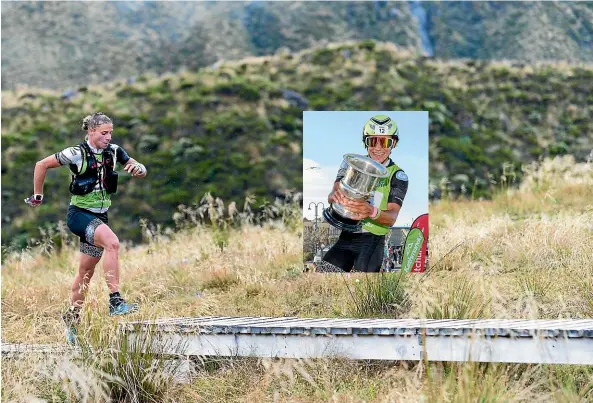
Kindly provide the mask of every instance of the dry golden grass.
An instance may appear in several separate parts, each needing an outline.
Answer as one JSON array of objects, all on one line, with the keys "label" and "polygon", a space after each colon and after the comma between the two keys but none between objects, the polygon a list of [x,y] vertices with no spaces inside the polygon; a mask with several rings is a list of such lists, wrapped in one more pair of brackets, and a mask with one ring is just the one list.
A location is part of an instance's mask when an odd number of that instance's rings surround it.
[{"label": "dry golden grass", "polygon": [[[593,318],[593,236],[592,182],[587,181],[588,167],[558,160],[554,164],[565,164],[562,181],[548,171],[545,181],[533,181],[519,190],[503,192],[492,201],[442,201],[431,206],[430,271],[424,275],[412,275],[404,285],[409,299],[402,309],[376,312],[379,316],[398,313],[403,317],[506,318]],[[141,311],[126,319],[114,319],[107,316],[107,290],[99,270],[93,279],[84,313],[83,328],[112,334],[119,320],[211,315],[250,316],[351,317],[362,300],[353,301],[349,291],[364,290],[365,275],[302,273],[302,239],[297,228],[295,232],[281,226],[246,226],[231,231],[221,252],[220,233],[204,228],[187,229],[169,237],[155,236],[149,244],[121,251],[123,295],[142,304]],[[322,402],[417,402],[517,401],[526,402],[593,402],[593,369],[575,366],[551,366],[430,363],[381,363],[335,360],[291,360],[223,359],[203,363],[198,377],[189,385],[168,385],[158,393],[160,401],[247,402],[259,401]],[[2,267],[2,341],[7,342],[38,343],[63,343],[63,329],[58,317],[66,305],[78,255],[72,246],[48,257],[32,251],[9,257]],[[4,400],[20,401],[31,395],[52,401],[76,400],[72,385],[63,381],[78,372],[78,386],[91,394],[87,401],[105,401],[106,376],[95,367],[82,370],[72,362],[60,365],[47,361],[5,361],[2,368]],[[577,182],[565,178],[571,165],[581,174]],[[370,302],[367,309],[380,309]]]},{"label": "dry golden grass", "polygon": [[[143,309],[134,317],[141,318],[214,314],[229,314],[238,300],[245,297],[247,290],[253,295],[256,285],[263,295],[275,289],[290,276],[298,274],[302,258],[300,237],[282,231],[251,227],[236,231],[231,234],[228,247],[221,253],[212,236],[211,231],[198,229],[177,234],[174,240],[163,240],[121,252],[121,258],[123,294],[130,300],[138,301]],[[6,263],[3,268],[3,340],[9,342],[49,343],[62,341],[59,313],[67,307],[71,283],[77,263],[78,254],[74,247],[49,258],[31,256],[24,253],[16,260]],[[89,292],[85,312],[94,311],[107,314],[108,292],[103,280],[101,270],[96,270]],[[277,310],[274,314],[283,314]]]}]

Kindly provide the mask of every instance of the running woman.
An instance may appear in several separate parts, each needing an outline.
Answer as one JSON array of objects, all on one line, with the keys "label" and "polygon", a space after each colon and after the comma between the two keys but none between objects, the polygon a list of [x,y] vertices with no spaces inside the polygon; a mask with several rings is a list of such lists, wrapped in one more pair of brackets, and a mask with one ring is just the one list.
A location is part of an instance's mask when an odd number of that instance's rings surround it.
[{"label": "running woman", "polygon": [[120,294],[119,239],[108,225],[107,211],[111,205],[111,195],[117,191],[117,179],[116,164],[120,164],[126,172],[137,178],[145,177],[147,173],[145,166],[130,157],[122,147],[112,143],[113,123],[109,117],[99,111],[83,119],[82,127],[87,133],[85,141],[44,158],[36,163],[34,173],[34,194],[24,201],[33,208],[39,206],[43,200],[43,187],[47,170],[67,165],[72,173],[72,181],[70,185],[71,199],[67,214],[67,225],[71,232],[80,237],[80,257],[78,271],[71,288],[71,306],[61,317],[67,327],[66,336],[71,345],[76,343],[76,327],[80,321],[80,314],[88,287],[96,266],[104,252],[103,266],[107,285],[109,289],[109,315],[123,315],[138,311],[138,304],[127,303]]}]

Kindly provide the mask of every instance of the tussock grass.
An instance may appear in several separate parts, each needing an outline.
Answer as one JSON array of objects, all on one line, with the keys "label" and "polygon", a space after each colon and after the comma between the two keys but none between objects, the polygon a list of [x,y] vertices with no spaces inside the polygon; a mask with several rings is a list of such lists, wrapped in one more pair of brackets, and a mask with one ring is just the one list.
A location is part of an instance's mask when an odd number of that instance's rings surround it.
[{"label": "tussock grass", "polygon": [[490,300],[485,297],[481,290],[478,290],[472,281],[466,277],[462,277],[457,281],[448,283],[447,288],[443,289],[437,291],[434,299],[427,299],[423,317],[430,319],[481,319],[490,317]]},{"label": "tussock grass", "polygon": [[382,273],[378,275],[372,274],[356,279],[354,289],[351,293],[352,301],[350,312],[353,317],[379,317],[396,318],[400,317],[408,311],[411,305],[406,286],[406,282],[410,274],[403,272],[397,273]]},{"label": "tussock grass", "polygon": [[240,281],[236,274],[232,274],[224,269],[218,269],[208,273],[202,284],[203,289],[216,289],[224,291],[228,290],[232,286],[237,285]]}]

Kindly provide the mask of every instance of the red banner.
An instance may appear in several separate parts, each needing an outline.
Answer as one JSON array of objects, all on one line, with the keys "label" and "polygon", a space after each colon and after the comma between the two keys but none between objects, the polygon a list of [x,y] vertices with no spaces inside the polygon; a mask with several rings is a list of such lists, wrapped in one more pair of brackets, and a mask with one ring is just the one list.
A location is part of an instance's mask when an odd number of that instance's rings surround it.
[{"label": "red banner", "polygon": [[414,272],[420,273],[425,271],[426,260],[427,252],[427,248],[429,233],[429,221],[428,214],[423,214],[416,219],[412,225],[410,229],[418,228],[422,233],[424,238],[420,252],[418,257],[411,271]]}]

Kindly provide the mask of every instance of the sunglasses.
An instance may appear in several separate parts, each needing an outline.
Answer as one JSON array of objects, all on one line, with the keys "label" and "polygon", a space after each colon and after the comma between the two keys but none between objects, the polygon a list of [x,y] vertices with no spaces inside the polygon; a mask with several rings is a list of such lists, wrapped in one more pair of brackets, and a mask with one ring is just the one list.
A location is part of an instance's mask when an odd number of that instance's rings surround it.
[{"label": "sunglasses", "polygon": [[368,147],[373,147],[390,148],[396,144],[396,139],[392,137],[384,136],[366,136],[364,139],[364,144]]}]

